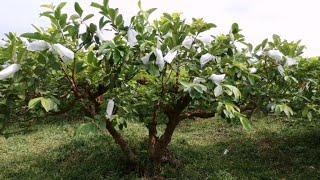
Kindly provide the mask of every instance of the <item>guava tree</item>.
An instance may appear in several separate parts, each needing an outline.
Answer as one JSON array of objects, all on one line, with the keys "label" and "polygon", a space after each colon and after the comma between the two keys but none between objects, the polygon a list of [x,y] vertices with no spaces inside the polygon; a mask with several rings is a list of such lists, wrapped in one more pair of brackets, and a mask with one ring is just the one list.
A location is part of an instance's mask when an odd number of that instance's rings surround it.
[{"label": "guava tree", "polygon": [[266,39],[260,44],[253,48],[249,46],[246,49],[241,46],[242,56],[246,56],[250,72],[256,77],[248,79],[251,83],[246,84],[240,88],[243,96],[240,106],[242,111],[250,111],[252,114],[256,109],[267,113],[277,113],[275,114],[283,113],[287,116],[306,117],[310,120],[319,114],[317,103],[319,102],[315,93],[318,92],[319,85],[318,83],[320,78],[315,75],[318,71],[317,65],[320,61],[316,58],[311,59],[303,58],[301,55],[305,47],[306,46],[300,45],[300,41],[295,42],[293,41],[282,40],[278,35],[273,35],[272,41]]},{"label": "guava tree", "polygon": [[[183,119],[194,117],[210,117],[223,112],[229,119],[240,119],[248,129],[249,123],[233,102],[239,101],[241,96],[232,79],[234,72],[228,69],[233,68],[233,48],[231,35],[221,35],[213,41],[211,37],[201,37],[201,33],[214,27],[214,24],[206,23],[200,19],[194,19],[192,23],[188,24],[177,14],[170,15],[166,14],[160,19],[153,23],[149,23],[148,16],[156,9],[142,10],[139,2],[140,11],[132,18],[129,25],[125,25],[122,15],[116,9],[110,8],[106,0],[102,4],[92,3],[93,7],[98,8],[102,15],[98,25],[86,22],[94,16],[90,14],[85,16],[79,4],[75,4],[76,14],[69,16],[62,12],[65,2],[56,7],[49,5],[42,6],[48,10],[40,14],[49,18],[52,26],[47,29],[37,28],[37,32],[23,34],[21,38],[13,36],[10,40],[10,47],[19,48],[10,50],[11,54],[25,53],[18,61],[12,55],[10,63],[17,61],[17,69],[5,75],[5,82],[10,84],[13,78],[9,78],[14,74],[14,78],[25,77],[27,82],[33,80],[32,87],[24,86],[30,93],[24,95],[23,101],[28,101],[28,106],[36,116],[44,112],[65,112],[64,106],[68,108],[74,108],[75,104],[87,112],[87,116],[99,126],[104,126],[124,152],[133,165],[139,165],[139,159],[117,128],[124,128],[127,119],[135,119],[144,122],[149,131],[149,151],[150,159],[157,168],[167,156],[168,145],[177,126]],[[167,124],[164,134],[157,134],[157,124]],[[15,39],[21,41],[19,46],[14,44]],[[85,26],[86,32],[80,32],[81,26]],[[237,36],[236,24],[232,33]]]},{"label": "guava tree", "polygon": [[[92,3],[92,7],[98,9],[101,16],[97,24],[92,22],[94,14],[86,14],[78,3],[74,4],[75,14],[69,15],[61,11],[67,3],[62,3],[57,6],[44,5],[45,11],[40,15],[49,18],[51,26],[46,29],[36,27],[36,32],[26,33],[19,37],[11,33],[5,41],[1,41],[1,55],[0,62],[5,65],[0,72],[1,120],[6,121],[13,118],[24,117],[32,118],[42,117],[46,114],[55,115],[73,110],[85,112],[86,118],[103,131],[107,131],[125,154],[130,165],[140,172],[150,169],[144,167],[137,150],[133,149],[120,131],[127,126],[128,119],[142,122],[148,130],[148,158],[152,164],[151,171],[158,173],[162,164],[172,160],[168,147],[179,123],[185,119],[197,118],[221,117],[229,121],[241,122],[245,129],[250,130],[252,125],[242,111],[258,107],[262,109],[275,102],[277,111],[292,115],[291,107],[305,101],[305,98],[289,99],[296,93],[305,96],[299,89],[296,76],[301,75],[290,68],[296,68],[302,49],[297,43],[282,42],[275,35],[274,42],[265,41],[253,50],[252,44],[246,43],[237,24],[233,24],[229,33],[214,36],[206,35],[207,31],[215,27],[213,23],[207,23],[200,19],[193,19],[189,24],[177,13],[165,15],[151,23],[148,18],[155,9],[143,10],[139,1],[138,5],[141,10],[127,23],[116,8],[109,7],[108,1],[104,0],[102,4]],[[317,110],[314,106],[318,100],[313,92],[320,90],[318,85],[313,87],[307,94],[310,106]],[[308,62],[298,67],[301,74],[305,68],[310,68]],[[306,77],[301,76],[300,81],[313,83]],[[164,132],[159,132],[159,125],[165,125]],[[314,69],[312,79],[317,78],[314,72],[319,69]]]},{"label": "guava tree", "polygon": [[250,66],[249,70],[252,75],[248,80],[250,83],[243,84],[241,91],[244,97],[241,103],[241,109],[244,111],[251,111],[252,114],[255,109],[265,112],[283,112],[288,116],[293,115],[293,112],[289,105],[289,99],[297,90],[296,85],[298,84],[294,76],[291,76],[290,73],[293,69],[296,70],[296,67],[301,59],[302,51],[304,47],[299,45],[299,43],[293,42],[281,41],[280,37],[276,35],[273,35],[273,41],[269,41],[266,39],[260,44],[253,49],[252,47],[241,49],[242,53],[240,56],[244,56],[249,67]]}]

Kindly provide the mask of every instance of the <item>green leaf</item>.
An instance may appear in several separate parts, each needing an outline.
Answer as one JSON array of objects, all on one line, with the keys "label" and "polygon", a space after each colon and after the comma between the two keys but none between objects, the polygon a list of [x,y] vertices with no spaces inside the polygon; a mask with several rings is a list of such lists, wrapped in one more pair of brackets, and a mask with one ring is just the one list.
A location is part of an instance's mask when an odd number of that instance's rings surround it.
[{"label": "green leaf", "polygon": [[124,23],[122,15],[121,14],[117,16],[115,24],[118,26],[122,26]]},{"label": "green leaf", "polygon": [[241,123],[244,129],[248,131],[252,130],[252,126],[250,122],[247,118],[243,117],[239,117]]},{"label": "green leaf", "polygon": [[302,112],[302,116],[305,117],[307,117],[309,121],[311,121],[313,116],[312,117],[312,113],[308,106],[304,108]]},{"label": "green leaf", "polygon": [[60,16],[59,23],[62,28],[64,28],[66,26],[67,18],[68,18],[67,14],[63,14]]},{"label": "green leaf", "polygon": [[95,2],[93,2],[92,1],[91,6],[96,8],[101,9],[104,7],[99,4]]},{"label": "green leaf", "polygon": [[80,18],[78,14],[74,14],[70,16],[70,20],[74,21]]},{"label": "green leaf", "polygon": [[276,44],[281,42],[281,39],[279,35],[275,34],[273,34],[272,38],[273,36],[273,40]]},{"label": "green leaf", "polygon": [[237,23],[233,23],[232,26],[232,28],[231,29],[233,34],[236,34],[240,31],[239,26]]},{"label": "green leaf", "polygon": [[83,11],[81,7],[78,2],[75,2],[74,6],[75,10],[79,15],[81,17],[83,13]]},{"label": "green leaf", "polygon": [[147,66],[148,73],[150,73],[152,75],[157,77],[161,75],[160,74],[158,67],[153,64],[151,64]]},{"label": "green leaf", "polygon": [[52,99],[48,98],[42,98],[41,100],[41,104],[46,111],[47,112],[54,110],[58,109],[57,108],[57,105]]},{"label": "green leaf", "polygon": [[191,88],[192,84],[188,82],[184,81],[179,81],[179,82],[183,87],[184,91],[187,92],[191,90]]},{"label": "green leaf", "polygon": [[118,14],[118,10],[116,9],[109,9],[109,15],[112,21],[114,21],[116,17]]},{"label": "green leaf", "polygon": [[214,92],[215,97],[217,97],[223,94],[223,90],[221,85],[217,85],[219,86],[215,87]]},{"label": "green leaf", "polygon": [[207,87],[201,84],[196,84],[192,83],[192,88],[193,88],[198,92],[202,94],[202,93],[207,91]]},{"label": "green leaf", "polygon": [[236,87],[231,85],[225,85],[223,86],[229,89],[229,92],[227,91],[228,94],[230,94],[230,91],[234,96],[237,101],[238,100],[241,98],[241,94],[240,90]]},{"label": "green leaf", "polygon": [[292,107],[290,107],[286,105],[285,105],[283,109],[283,111],[286,115],[288,117],[292,116],[294,114],[292,109],[290,108]]},{"label": "green leaf", "polygon": [[28,39],[33,39],[40,40],[51,41],[50,37],[46,35],[42,34],[38,32],[34,32],[36,33],[25,33],[20,36],[23,37],[24,37]]},{"label": "green leaf", "polygon": [[60,3],[57,7],[57,10],[60,10],[64,8],[67,3],[65,2]]},{"label": "green leaf", "polygon": [[254,53],[257,53],[262,46],[261,44],[260,44],[256,46],[254,50]]},{"label": "green leaf", "polygon": [[103,0],[103,3],[104,7],[108,7],[109,5],[109,0]]},{"label": "green leaf", "polygon": [[40,103],[40,102],[43,97],[39,97],[37,98],[31,99],[28,104],[28,108],[31,109],[33,109],[36,105]]},{"label": "green leaf", "polygon": [[95,14],[89,14],[83,18],[83,21],[85,21],[95,16],[93,15]]},{"label": "green leaf", "polygon": [[84,62],[79,61],[81,62],[76,62],[75,69],[76,72],[79,73],[81,72],[85,69],[86,65],[85,67]]},{"label": "green leaf", "polygon": [[279,113],[284,112],[288,118],[289,117],[292,116],[294,113],[292,109],[286,104],[279,104],[281,105],[276,105],[275,110],[276,113]]},{"label": "green leaf", "polygon": [[153,13],[153,12],[157,10],[157,8],[152,8],[146,11],[148,14],[149,15]]},{"label": "green leaf", "polygon": [[263,50],[268,42],[268,39],[264,39],[262,43],[261,42],[261,47]]},{"label": "green leaf", "polygon": [[94,53],[91,51],[90,51],[87,56],[87,60],[89,64],[97,65],[97,58],[96,58]]},{"label": "green leaf", "polygon": [[53,10],[54,9],[54,5],[52,3],[50,4],[43,4],[39,7],[47,8]]},{"label": "green leaf", "polygon": [[285,76],[284,79],[286,81],[290,81],[291,80],[295,82],[296,83],[298,83],[298,81],[295,77],[291,76]]}]

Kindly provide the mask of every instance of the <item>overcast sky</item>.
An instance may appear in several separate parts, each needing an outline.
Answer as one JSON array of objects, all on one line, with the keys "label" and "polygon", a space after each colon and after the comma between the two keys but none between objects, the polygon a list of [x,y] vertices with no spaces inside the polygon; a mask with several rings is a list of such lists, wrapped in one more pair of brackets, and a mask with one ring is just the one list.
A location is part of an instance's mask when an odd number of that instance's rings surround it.
[{"label": "overcast sky", "polygon": [[[215,34],[223,33],[227,33],[232,23],[237,22],[245,35],[247,40],[255,44],[261,42],[265,37],[270,37],[274,34],[279,34],[280,36],[289,40],[300,40],[309,48],[305,51],[305,55],[312,56],[320,55],[320,38],[319,31],[320,27],[319,14],[320,1],[316,0],[222,0],[219,1],[215,0],[142,0],[143,8],[158,8],[155,16],[159,15],[163,12],[182,12],[185,18],[195,17],[198,18],[204,18],[206,21],[214,23],[218,26],[214,31]],[[38,17],[41,10],[40,5],[46,3],[52,3],[56,4],[63,1],[59,0],[11,0],[1,2],[0,11],[0,34],[6,33],[10,31],[21,33],[33,30],[31,24],[42,26],[46,25],[46,20]],[[137,12],[137,1],[133,0],[110,0],[111,7],[118,7],[127,18]],[[77,0],[82,5],[85,12],[92,12],[92,8],[89,5],[91,0]],[[65,10],[72,12],[72,10],[74,0],[65,1],[69,2],[70,7]]]}]

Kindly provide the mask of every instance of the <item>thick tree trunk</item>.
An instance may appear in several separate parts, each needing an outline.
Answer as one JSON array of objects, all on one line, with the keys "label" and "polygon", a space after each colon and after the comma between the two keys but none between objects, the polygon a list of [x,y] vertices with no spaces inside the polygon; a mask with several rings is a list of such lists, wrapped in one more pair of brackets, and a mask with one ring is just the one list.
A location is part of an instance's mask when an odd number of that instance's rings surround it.
[{"label": "thick tree trunk", "polygon": [[169,119],[169,121],[166,128],[164,133],[156,144],[155,147],[155,151],[153,155],[153,160],[154,160],[156,164],[160,164],[162,159],[165,154],[167,150],[167,148],[170,142],[171,142],[172,136],[176,128],[180,121],[178,117],[172,117],[176,119]]},{"label": "thick tree trunk", "polygon": [[149,155],[152,157],[154,154],[156,150],[155,151],[155,147],[156,145],[158,140],[157,135],[157,121],[159,105],[159,102],[157,102],[156,104],[155,102],[154,110],[151,122],[150,123],[148,128],[149,130]]},{"label": "thick tree trunk", "polygon": [[169,143],[171,142],[172,136],[175,130],[179,123],[182,119],[181,114],[189,104],[191,102],[191,98],[188,93],[177,100],[176,104],[172,106],[168,106],[164,111],[168,119],[168,122],[164,133],[163,134],[156,143],[154,147],[154,153],[151,154],[151,158],[153,161],[155,167],[158,168],[160,167],[161,163],[162,160],[167,151]]}]

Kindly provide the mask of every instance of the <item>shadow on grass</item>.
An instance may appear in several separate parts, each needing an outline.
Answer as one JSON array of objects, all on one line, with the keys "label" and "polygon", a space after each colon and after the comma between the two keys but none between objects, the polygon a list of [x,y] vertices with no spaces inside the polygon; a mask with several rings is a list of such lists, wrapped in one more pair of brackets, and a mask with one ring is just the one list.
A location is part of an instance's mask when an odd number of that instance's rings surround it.
[{"label": "shadow on grass", "polygon": [[13,137],[17,135],[27,135],[32,133],[36,133],[39,129],[39,127],[41,127],[44,125],[63,125],[66,123],[73,124],[77,124],[81,122],[84,122],[83,118],[83,114],[82,114],[75,116],[71,116],[67,114],[60,114],[62,115],[53,116],[49,116],[45,118],[36,118],[26,121],[20,121],[10,122],[6,124],[6,126],[3,131],[0,135],[0,137],[2,136],[6,138]]},{"label": "shadow on grass", "polygon": [[175,176],[192,179],[196,178],[205,179],[209,178],[218,179],[306,179],[320,179],[320,131],[314,130],[301,134],[297,134],[284,136],[280,136],[270,133],[264,133],[260,139],[245,138],[233,139],[223,142],[213,142],[205,146],[188,146],[185,142],[180,144],[179,143],[173,144],[172,148],[174,152],[183,163],[183,167],[178,170],[167,168],[168,177]]},{"label": "shadow on grass", "polygon": [[[204,131],[200,131],[190,135],[182,136],[184,132],[179,132],[170,148],[177,158],[181,161],[181,165],[176,168],[165,164],[162,175],[167,178],[188,179],[275,179],[283,178],[286,179],[316,179],[320,178],[320,132],[319,128],[312,128],[304,131],[293,130],[288,131],[284,130],[279,133],[264,131],[252,136],[247,136],[233,137],[226,139],[214,140],[201,145],[198,143],[192,143],[196,135],[200,138],[211,135]],[[81,137],[75,138],[70,142],[56,148],[36,154],[29,154],[19,159],[19,161],[13,161],[0,165],[0,169],[4,170],[2,178],[6,179],[10,178],[15,179],[108,179],[131,178],[138,177],[134,174],[127,175],[125,172],[126,166],[126,162],[119,149],[110,137],[106,137],[99,135],[94,135],[89,137]],[[138,138],[134,136],[129,139],[136,142]]]},{"label": "shadow on grass", "polygon": [[125,159],[120,152],[119,148],[115,146],[111,138],[100,136],[96,136],[89,138],[80,138],[76,140],[72,140],[72,142],[56,148],[49,151],[36,154],[29,154],[20,158],[18,161],[10,162],[9,163],[0,165],[0,168],[5,170],[2,178],[6,179],[8,178],[19,179],[102,179],[108,177],[112,177],[116,179],[120,176],[124,176],[123,171],[125,168]]}]

